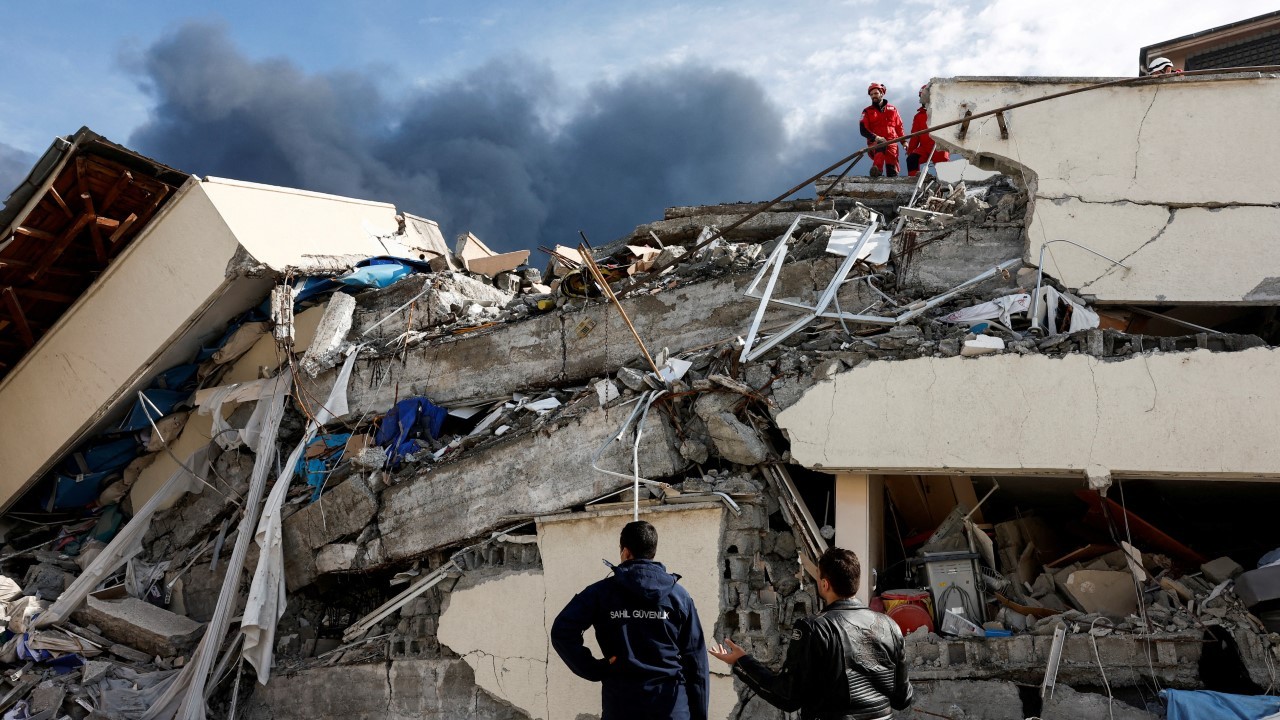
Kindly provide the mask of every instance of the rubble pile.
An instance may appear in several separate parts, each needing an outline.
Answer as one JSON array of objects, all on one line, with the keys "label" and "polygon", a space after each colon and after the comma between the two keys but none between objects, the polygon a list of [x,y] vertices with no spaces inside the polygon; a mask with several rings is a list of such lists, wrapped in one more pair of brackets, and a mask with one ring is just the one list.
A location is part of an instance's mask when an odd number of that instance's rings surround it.
[{"label": "rubble pile", "polygon": [[[1255,335],[1202,332],[1177,336],[1130,333],[1123,312],[1094,307],[1055,281],[1023,268],[1019,251],[945,286],[907,281],[909,265],[930,267],[930,249],[963,242],[964,234],[1020,228],[1028,197],[1007,179],[952,187],[929,178],[915,185],[887,182],[824,200],[782,204],[722,238],[715,234],[752,205],[677,210],[605,248],[556,246],[544,271],[527,265],[528,252],[496,254],[468,233],[453,254],[432,258],[369,258],[322,275],[282,277],[275,290],[194,357],[157,377],[126,416],[61,462],[25,508],[9,515],[0,569],[8,574],[6,661],[16,664],[0,712],[25,702],[27,716],[140,717],[141,708],[207,695],[220,710],[241,701],[242,652],[263,684],[275,673],[412,658],[458,659],[436,636],[452,591],[503,573],[539,571],[543,562],[530,520],[551,511],[712,503],[727,509],[717,634],[733,635],[764,661],[781,658],[786,628],[818,606],[806,576],[833,533],[787,473],[788,447],[772,421],[810,386],[872,362],[1010,353],[1056,357],[1078,353],[1109,360],[1155,352],[1238,351],[1266,344]],[[927,622],[907,628],[909,657],[924,680],[970,676],[991,656],[990,676],[1023,681],[1044,668],[1042,643],[1027,650],[1025,637],[1056,636],[1063,682],[1089,682],[1070,636],[1104,644],[1121,637],[1193,646],[1208,628],[1220,628],[1258,658],[1274,656],[1273,637],[1230,587],[1235,570],[1222,561],[1192,566],[1163,547],[1088,547],[1073,556],[1048,557],[1022,517],[981,528],[966,515],[931,536],[925,548],[966,555],[974,595],[932,595]],[[497,458],[516,464],[536,441],[578,448],[571,463],[606,489],[594,496],[577,484],[574,499],[510,497],[510,509],[470,495],[466,472]],[[475,372],[486,377],[460,399],[436,391],[454,378],[438,362],[417,378],[385,378],[428,350],[455,354],[522,323],[559,333],[560,347],[506,348],[507,353],[563,354],[563,365],[538,382],[508,374],[491,351],[478,351]],[[708,341],[666,349],[663,338],[642,338],[626,311],[717,281],[747,297],[715,296],[718,307],[760,309]],[[596,337],[606,347],[599,360],[572,368],[564,336],[591,337],[604,315],[618,313],[632,334]],[[1165,682],[1194,686],[1193,654],[1179,646],[1148,665]],[[428,487],[457,499],[457,507],[420,506],[410,494]],[[424,525],[439,535],[406,547],[403,526]],[[785,296],[779,277],[797,278],[807,297]],[[777,302],[790,308],[784,322],[762,321]],[[254,568],[248,588],[238,581],[242,568]],[[391,394],[390,402],[369,402],[375,390]],[[622,427],[599,426],[621,412]],[[1118,657],[1137,645],[1106,647]],[[227,633],[232,614],[244,625]]]}]

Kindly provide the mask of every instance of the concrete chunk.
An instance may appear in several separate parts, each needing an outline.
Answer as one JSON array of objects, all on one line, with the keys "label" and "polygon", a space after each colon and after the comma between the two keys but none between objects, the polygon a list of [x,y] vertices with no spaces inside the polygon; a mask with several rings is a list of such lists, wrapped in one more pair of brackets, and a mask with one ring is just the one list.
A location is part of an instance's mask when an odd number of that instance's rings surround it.
[{"label": "concrete chunk", "polygon": [[371,523],[378,510],[378,498],[362,475],[353,475],[326,494],[319,500],[308,505],[286,519],[283,524],[283,541],[287,586],[291,591],[311,583],[318,574],[316,550],[342,537],[360,532]]},{"label": "concrete chunk", "polygon": [[765,462],[769,457],[769,451],[753,429],[727,411],[706,417],[706,422],[710,436],[720,455],[732,462],[745,465],[755,465]]},{"label": "concrete chunk", "polygon": [[312,340],[300,364],[303,371],[313,379],[319,373],[336,365],[339,359],[352,325],[356,302],[354,297],[340,292],[332,294]]},{"label": "concrete chunk", "polygon": [[961,356],[969,357],[997,353],[1003,351],[1005,347],[1004,340],[998,337],[983,335],[979,335],[972,339],[965,341],[960,352]]},{"label": "concrete chunk", "polygon": [[104,600],[89,596],[84,606],[73,615],[78,623],[97,626],[104,636],[125,645],[153,656],[173,657],[192,650],[199,639],[203,625],[188,618],[131,597],[115,600]]},{"label": "concrete chunk", "polygon": [[1100,613],[1114,617],[1123,617],[1137,611],[1137,599],[1133,577],[1129,572],[1089,570],[1078,570],[1070,574],[1064,587],[1074,603],[1087,613]]},{"label": "concrete chunk", "polygon": [[1243,567],[1230,558],[1223,556],[1201,565],[1200,569],[1209,580],[1215,584],[1234,578],[1244,572]]},{"label": "concrete chunk", "polygon": [[322,574],[350,570],[353,566],[354,561],[359,549],[357,545],[350,543],[340,543],[323,546],[315,555],[315,565],[317,572]]}]

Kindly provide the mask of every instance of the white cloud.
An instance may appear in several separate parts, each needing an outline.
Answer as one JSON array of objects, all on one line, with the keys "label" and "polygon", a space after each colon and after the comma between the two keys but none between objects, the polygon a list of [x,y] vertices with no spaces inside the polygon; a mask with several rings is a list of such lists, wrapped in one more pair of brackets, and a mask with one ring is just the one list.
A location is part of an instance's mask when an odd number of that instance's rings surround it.
[{"label": "white cloud", "polygon": [[785,110],[788,128],[799,142],[826,119],[843,115],[852,119],[865,103],[865,87],[873,80],[889,85],[891,97],[913,99],[914,89],[934,76],[979,75],[1120,76],[1136,74],[1140,47],[1275,10],[1271,0],[1239,0],[1227,6],[1164,0],[1128,4],[1105,0],[1080,0],[1070,3],[1028,2],[1024,0],[926,0],[908,3],[856,0],[836,4],[802,0],[785,3],[745,0],[728,6],[639,4],[635,9],[604,16],[594,14],[580,19],[550,13],[530,35],[523,51],[544,59],[570,86],[579,88],[648,66],[695,60],[755,77]]}]

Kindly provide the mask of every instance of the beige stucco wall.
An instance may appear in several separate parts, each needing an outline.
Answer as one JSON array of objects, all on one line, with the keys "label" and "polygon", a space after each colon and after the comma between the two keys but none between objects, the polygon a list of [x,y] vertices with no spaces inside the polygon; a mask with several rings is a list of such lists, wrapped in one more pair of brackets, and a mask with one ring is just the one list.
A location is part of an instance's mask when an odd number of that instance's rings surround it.
[{"label": "beige stucco wall", "polygon": [[11,373],[0,384],[0,417],[6,418],[0,440],[0,506],[6,506],[61,452],[119,398],[120,390],[148,371],[151,360],[186,326],[192,315],[224,290],[226,261],[233,255],[238,244],[199,184],[190,183],[182,189]]},{"label": "beige stucco wall", "polygon": [[[462,656],[475,671],[476,682],[488,692],[537,718],[556,720],[598,716],[600,709],[600,686],[578,678],[569,671],[549,647],[549,631],[556,616],[577,592],[609,574],[601,559],[618,562],[618,534],[632,516],[628,508],[545,518],[538,522],[538,541],[544,571],[512,573],[451,593],[438,628],[439,641]],[[693,597],[708,639],[720,612],[720,543],[724,510],[718,503],[645,509],[640,518],[653,523],[659,534],[658,560],[682,578],[680,582]],[[728,718],[737,700],[725,665],[712,660],[711,718]],[[599,656],[592,632],[586,633],[587,645]]]},{"label": "beige stucco wall", "polygon": [[[12,418],[0,435],[0,509],[12,502],[58,458],[83,438],[101,430],[101,420],[129,402],[135,390],[157,372],[189,360],[201,339],[221,333],[223,323],[264,298],[272,280],[228,275],[229,264],[244,250],[257,262],[276,270],[308,264],[316,256],[370,256],[386,252],[375,236],[396,232],[395,209],[392,205],[269,186],[212,178],[202,182],[191,179],[0,384],[0,417]],[[133,492],[134,502],[143,501],[177,466],[166,454],[150,467]],[[276,366],[270,341],[249,353],[266,361],[240,363],[232,375],[246,379],[257,377],[258,365]],[[181,458],[207,425],[196,421],[177,453]],[[296,334],[301,340],[315,327],[299,315]]]},{"label": "beige stucco wall", "polygon": [[[973,121],[963,142],[956,126],[936,133],[938,142],[974,157],[988,157],[1035,190],[1028,222],[1028,261],[1037,263],[1043,242],[1068,239],[1125,263],[1130,269],[1112,268],[1109,262],[1062,242],[1048,246],[1044,270],[1070,287],[1104,302],[1253,303],[1280,303],[1280,193],[1273,169],[1280,161],[1280,143],[1271,142],[1280,119],[1280,77],[1248,75],[1232,79],[1182,77],[1141,85],[1094,90],[1014,109],[1005,114],[1010,138],[1002,140],[995,116]],[[1090,84],[1101,79],[959,78],[931,82],[931,125],[961,118],[966,107],[977,113]]]},{"label": "beige stucco wall", "polygon": [[277,270],[299,265],[306,256],[378,255],[387,253],[373,235],[390,235],[397,231],[396,210],[393,205],[274,186],[208,177],[203,185],[228,226],[243,246],[257,261]]},{"label": "beige stucco wall", "polygon": [[924,358],[895,362],[868,363],[811,388],[800,401],[779,414],[779,424],[790,437],[792,457],[804,466],[895,473],[948,471],[990,474],[1077,474],[1100,467],[1120,476],[1234,477],[1280,479],[1280,449],[1273,437],[1280,424],[1280,349],[1256,348],[1239,352],[1154,353],[1115,361],[1079,354],[1062,357],[1000,355],[971,358]]}]

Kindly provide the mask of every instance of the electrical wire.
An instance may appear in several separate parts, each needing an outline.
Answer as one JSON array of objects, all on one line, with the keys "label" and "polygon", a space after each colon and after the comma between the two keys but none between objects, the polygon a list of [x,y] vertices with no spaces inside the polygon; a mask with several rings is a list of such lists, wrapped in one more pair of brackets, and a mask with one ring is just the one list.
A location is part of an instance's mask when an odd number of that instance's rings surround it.
[{"label": "electrical wire", "polygon": [[1095,625],[1100,621],[1105,621],[1110,622],[1106,617],[1099,617],[1094,619],[1090,626],[1089,633],[1094,653],[1108,697],[1108,715],[1110,720],[1114,720],[1113,706],[1113,695],[1101,660],[1097,642],[1097,637],[1093,632]]}]

